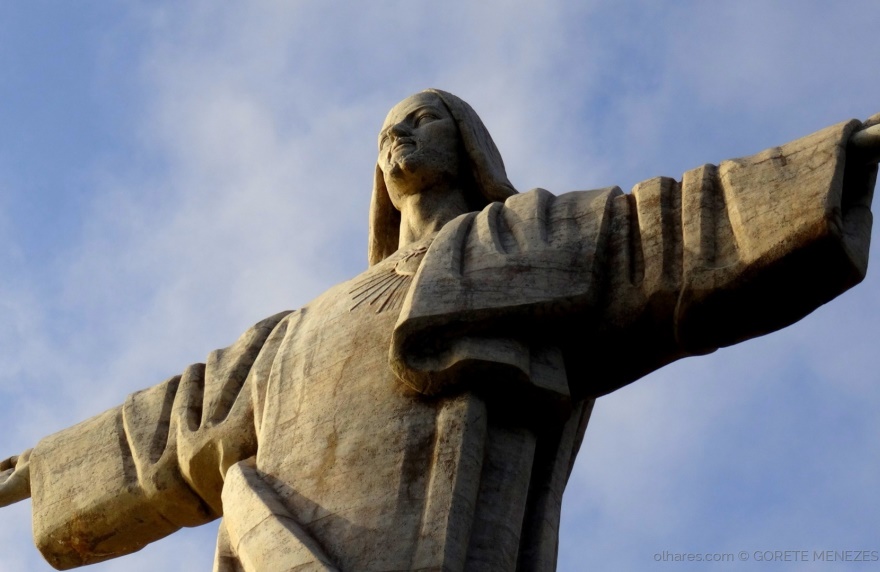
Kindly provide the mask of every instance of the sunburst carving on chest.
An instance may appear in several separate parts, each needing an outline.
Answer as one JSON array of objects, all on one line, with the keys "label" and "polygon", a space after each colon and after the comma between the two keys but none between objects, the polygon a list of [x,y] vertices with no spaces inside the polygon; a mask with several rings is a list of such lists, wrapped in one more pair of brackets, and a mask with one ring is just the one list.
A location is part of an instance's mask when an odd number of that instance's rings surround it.
[{"label": "sunburst carving on chest", "polygon": [[349,292],[352,296],[352,304],[350,312],[365,304],[376,308],[376,314],[388,310],[399,309],[408,289],[426,251],[428,247],[420,247],[401,256],[395,264],[388,264],[386,268],[358,279]]}]

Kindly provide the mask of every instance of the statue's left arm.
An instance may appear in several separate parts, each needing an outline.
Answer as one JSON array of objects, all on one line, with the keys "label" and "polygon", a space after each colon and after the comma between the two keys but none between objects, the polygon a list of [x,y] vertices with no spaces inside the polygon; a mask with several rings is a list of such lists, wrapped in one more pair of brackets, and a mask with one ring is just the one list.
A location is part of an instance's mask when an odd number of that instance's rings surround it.
[{"label": "statue's left arm", "polygon": [[404,382],[427,394],[467,379],[469,371],[485,378],[486,364],[495,364],[528,378],[536,372],[549,379],[562,369],[572,392],[586,398],[605,394],[683,356],[706,353],[787,326],[862,280],[866,271],[871,223],[870,205],[880,154],[875,116],[867,125],[856,121],[839,124],[788,144],[748,157],[705,166],[686,172],[680,181],[661,177],[638,184],[629,195],[616,188],[556,195],[538,189],[457,219],[443,229],[426,256],[396,328],[391,350],[391,364]]},{"label": "statue's left arm", "polygon": [[[600,328],[599,345],[614,366],[605,371],[597,393],[609,392],[683,356],[701,354],[782,328],[796,321],[861,281],[867,268],[872,217],[870,206],[876,174],[876,144],[853,145],[854,134],[865,133],[863,124],[853,121],[833,126],[796,141],[749,156],[687,171],[679,182],[660,177],[637,185],[630,196],[615,199],[613,223],[632,226],[629,232],[611,232],[606,249],[610,263],[604,289],[606,305]],[[629,276],[619,268],[631,267]]]},{"label": "statue's left arm", "polygon": [[[687,173],[682,185],[682,208],[683,253],[682,260],[682,280],[675,318],[675,334],[680,347],[689,353],[701,353],[774,331],[791,324],[861,281],[867,270],[872,220],[870,208],[880,153],[880,125],[866,127],[854,121],[826,129],[799,140],[744,159],[722,162],[712,177],[707,167]],[[705,208],[714,195],[716,205]]]}]

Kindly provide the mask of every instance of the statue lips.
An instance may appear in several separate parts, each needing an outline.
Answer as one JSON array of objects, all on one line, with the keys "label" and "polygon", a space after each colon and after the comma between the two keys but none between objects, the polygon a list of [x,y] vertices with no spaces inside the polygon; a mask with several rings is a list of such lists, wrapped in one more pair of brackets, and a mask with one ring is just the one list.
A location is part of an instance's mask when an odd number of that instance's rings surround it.
[{"label": "statue lips", "polygon": [[[413,139],[408,137],[401,137],[403,138],[396,139],[391,149],[391,155],[395,156],[399,155],[403,153],[402,148],[406,147],[415,148],[415,143]],[[399,152],[397,151],[402,150]]]}]

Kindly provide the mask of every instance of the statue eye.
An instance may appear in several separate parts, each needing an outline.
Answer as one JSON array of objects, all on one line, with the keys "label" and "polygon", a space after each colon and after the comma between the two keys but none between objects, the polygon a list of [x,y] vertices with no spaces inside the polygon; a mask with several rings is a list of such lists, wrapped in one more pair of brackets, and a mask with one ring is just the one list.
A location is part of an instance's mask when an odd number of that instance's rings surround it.
[{"label": "statue eye", "polygon": [[416,117],[414,123],[416,127],[420,126],[425,122],[438,119],[437,115],[431,112],[424,112]]}]

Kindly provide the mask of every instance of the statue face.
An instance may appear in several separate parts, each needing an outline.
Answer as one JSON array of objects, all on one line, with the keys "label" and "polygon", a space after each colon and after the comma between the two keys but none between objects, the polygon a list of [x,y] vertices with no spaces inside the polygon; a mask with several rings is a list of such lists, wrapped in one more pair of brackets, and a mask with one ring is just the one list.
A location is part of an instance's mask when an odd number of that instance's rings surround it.
[{"label": "statue face", "polygon": [[461,146],[457,124],[439,97],[433,93],[427,92],[411,96],[396,105],[389,113],[379,134],[379,149],[378,164],[384,175],[385,183],[392,201],[398,207],[398,199],[404,195],[417,193],[428,187],[444,183],[454,183],[459,174],[459,167],[461,163]]}]

